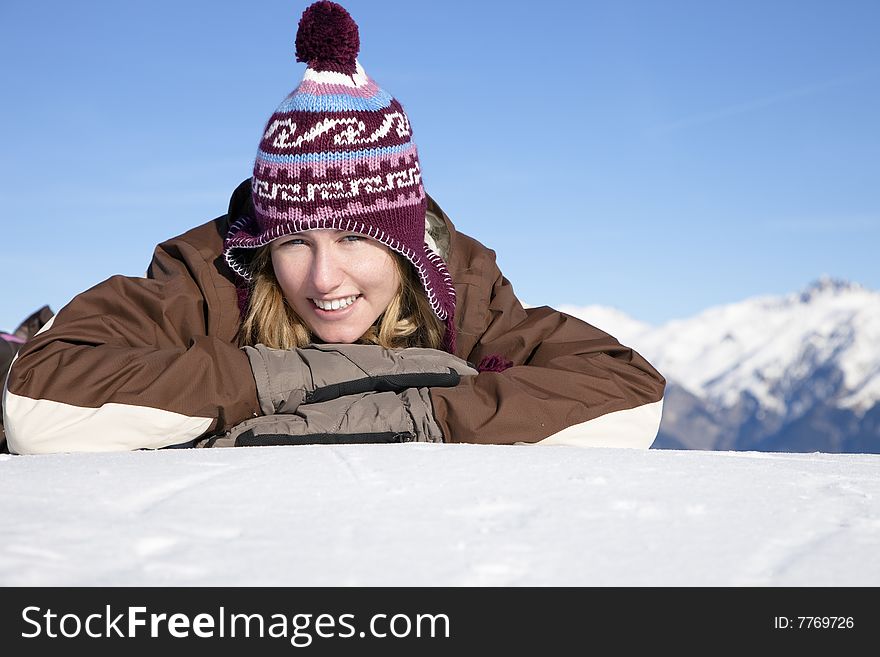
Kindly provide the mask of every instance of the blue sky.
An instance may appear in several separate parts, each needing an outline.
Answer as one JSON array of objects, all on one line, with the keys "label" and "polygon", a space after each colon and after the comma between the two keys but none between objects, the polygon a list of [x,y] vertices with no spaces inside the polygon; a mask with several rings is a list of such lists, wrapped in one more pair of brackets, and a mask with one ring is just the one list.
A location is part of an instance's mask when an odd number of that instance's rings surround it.
[{"label": "blue sky", "polygon": [[[880,2],[775,1],[437,2],[348,0],[345,4],[361,27],[361,61],[368,73],[407,108],[418,145],[426,188],[462,230],[492,247],[521,300],[532,305],[604,304],[655,324],[749,296],[797,291],[824,273],[880,289],[880,39]],[[300,81],[305,67],[292,54],[297,23],[308,2],[144,1],[3,3],[0,7],[0,58],[2,75],[0,189],[2,208],[0,330],[9,330],[46,302],[57,311],[70,297],[113,274],[143,275],[155,244],[224,213],[233,187],[250,175],[259,135],[272,111]]]}]

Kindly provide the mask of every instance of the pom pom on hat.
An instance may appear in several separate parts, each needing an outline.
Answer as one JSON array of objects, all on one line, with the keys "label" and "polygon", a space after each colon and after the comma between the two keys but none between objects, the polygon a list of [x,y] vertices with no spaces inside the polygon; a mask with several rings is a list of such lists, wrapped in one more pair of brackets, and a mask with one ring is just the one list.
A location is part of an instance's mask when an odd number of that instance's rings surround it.
[{"label": "pom pom on hat", "polygon": [[356,69],[356,60],[360,46],[358,26],[344,7],[328,0],[321,0],[314,3],[304,11],[300,20],[296,38],[296,58],[298,62],[304,62],[317,71],[334,71],[352,75]]}]

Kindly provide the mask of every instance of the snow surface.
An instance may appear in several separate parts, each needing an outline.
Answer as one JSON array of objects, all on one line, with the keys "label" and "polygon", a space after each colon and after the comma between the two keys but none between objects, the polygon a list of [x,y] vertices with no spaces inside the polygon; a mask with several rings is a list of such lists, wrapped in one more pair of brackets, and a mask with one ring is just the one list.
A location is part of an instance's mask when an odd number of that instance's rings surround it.
[{"label": "snow surface", "polygon": [[663,586],[880,586],[880,455],[676,451],[523,446],[406,444],[280,447],[0,457],[0,498],[3,502],[0,586],[119,586],[123,585],[448,586],[638,585]]}]

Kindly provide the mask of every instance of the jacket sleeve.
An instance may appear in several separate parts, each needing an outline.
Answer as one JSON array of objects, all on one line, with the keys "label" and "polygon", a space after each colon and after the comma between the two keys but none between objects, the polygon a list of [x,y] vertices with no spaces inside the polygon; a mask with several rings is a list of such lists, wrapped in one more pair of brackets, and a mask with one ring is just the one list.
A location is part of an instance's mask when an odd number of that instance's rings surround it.
[{"label": "jacket sleeve", "polygon": [[[479,443],[531,443],[588,446],[649,448],[658,433],[661,416],[665,379],[636,351],[620,344],[614,337],[576,318],[546,307],[524,309],[495,263],[494,253],[487,249],[492,263],[484,265],[494,283],[481,300],[470,285],[461,288],[469,297],[463,323],[470,323],[476,340],[466,359],[475,364],[488,355],[499,354],[514,362],[512,367],[500,372],[481,372],[478,376],[465,378],[454,388],[430,390],[435,414],[448,442]],[[474,315],[474,305],[482,306],[484,312]]]},{"label": "jacket sleeve", "polygon": [[234,285],[222,286],[199,250],[184,243],[167,243],[157,248],[147,279],[115,276],[77,296],[20,350],[10,372],[4,392],[4,421],[10,452],[24,454],[81,451],[113,451],[186,445],[204,434],[219,431],[254,416],[259,409],[254,381],[246,354],[235,345],[232,312],[224,324],[223,308],[235,308]]}]

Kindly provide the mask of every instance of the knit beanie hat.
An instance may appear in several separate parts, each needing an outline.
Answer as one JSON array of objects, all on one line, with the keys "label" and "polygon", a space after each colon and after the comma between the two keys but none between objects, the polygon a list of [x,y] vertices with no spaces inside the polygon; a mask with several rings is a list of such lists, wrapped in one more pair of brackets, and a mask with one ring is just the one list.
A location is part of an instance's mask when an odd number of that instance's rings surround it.
[{"label": "knit beanie hat", "polygon": [[269,118],[258,149],[252,177],[253,216],[236,218],[225,241],[225,258],[234,271],[249,281],[251,277],[249,265],[255,249],[283,236],[310,229],[329,228],[364,234],[403,255],[416,269],[435,315],[445,324],[444,350],[455,351],[455,291],[445,262],[425,244],[426,196],[422,185],[419,161],[408,118],[400,103],[377,85],[365,72],[357,59],[360,46],[357,24],[340,4],[323,0],[310,5],[302,14],[296,38],[296,60],[308,63],[304,78]]}]

